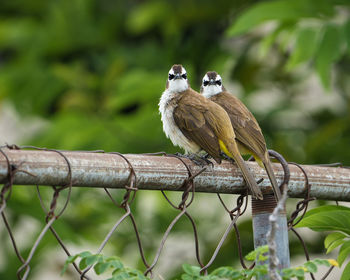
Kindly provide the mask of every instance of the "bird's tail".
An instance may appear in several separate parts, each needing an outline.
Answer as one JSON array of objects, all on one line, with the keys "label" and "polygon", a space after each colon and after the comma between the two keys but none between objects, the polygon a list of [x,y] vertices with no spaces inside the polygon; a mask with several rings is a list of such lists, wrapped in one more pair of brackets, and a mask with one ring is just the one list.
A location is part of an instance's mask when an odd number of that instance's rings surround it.
[{"label": "bird's tail", "polygon": [[230,157],[234,159],[236,163],[242,172],[242,174],[250,190],[253,197],[257,199],[263,200],[263,195],[254,178],[240,154],[236,143],[235,142],[231,143],[226,143],[226,144],[220,140],[219,141],[220,147],[222,151]]},{"label": "bird's tail", "polygon": [[275,176],[272,167],[271,162],[269,158],[268,154],[266,154],[263,164],[267,173],[267,174],[272,185],[272,188],[276,199],[278,202],[281,198],[281,193]]}]

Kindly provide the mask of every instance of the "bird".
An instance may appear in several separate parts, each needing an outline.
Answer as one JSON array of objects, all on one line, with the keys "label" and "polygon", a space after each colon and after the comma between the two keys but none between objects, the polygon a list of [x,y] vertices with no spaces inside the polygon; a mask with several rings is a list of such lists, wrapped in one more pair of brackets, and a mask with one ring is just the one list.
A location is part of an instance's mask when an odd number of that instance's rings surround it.
[{"label": "bird", "polygon": [[281,193],[275,176],[273,171],[266,144],[262,131],[257,121],[253,115],[243,103],[236,97],[225,89],[223,85],[221,76],[214,71],[209,71],[204,75],[200,91],[203,96],[219,105],[228,113],[235,135],[236,142],[242,155],[248,154],[252,155],[260,166],[265,169],[270,180],[275,197],[277,201],[281,199]]},{"label": "bird", "polygon": [[164,133],[172,142],[176,146],[183,148],[186,154],[197,154],[204,150],[208,154],[219,164],[221,163],[221,153],[223,152],[234,159],[240,169],[253,197],[257,199],[263,199],[262,192],[248,168],[240,153],[237,145],[235,141],[235,135],[228,115],[222,107],[211,101],[191,88],[187,78],[187,73],[184,67],[179,64],[174,64],[169,71],[165,91],[162,93],[159,104],[159,109]]}]

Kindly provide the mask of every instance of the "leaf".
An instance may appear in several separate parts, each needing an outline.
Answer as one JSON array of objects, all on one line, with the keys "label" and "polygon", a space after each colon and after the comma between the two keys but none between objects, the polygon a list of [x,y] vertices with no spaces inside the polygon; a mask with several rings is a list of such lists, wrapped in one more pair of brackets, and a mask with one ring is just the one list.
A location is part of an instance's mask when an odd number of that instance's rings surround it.
[{"label": "leaf", "polygon": [[324,265],[329,267],[330,265],[331,267],[331,264],[329,260],[321,259],[316,259],[312,261],[314,262],[314,263],[318,265]]},{"label": "leaf", "polygon": [[350,209],[346,207],[338,206],[322,206],[309,211],[296,227],[308,227],[312,230],[317,231],[341,231],[347,234],[350,234]]},{"label": "leaf", "polygon": [[350,279],[349,274],[350,276],[350,261],[345,267],[341,276],[340,280],[348,280]]},{"label": "leaf", "polygon": [[300,268],[296,269],[295,270],[295,276],[298,277],[304,277],[305,271],[304,269]]},{"label": "leaf", "polygon": [[239,16],[235,22],[231,25],[227,31],[227,36],[233,36],[245,32],[262,23],[269,20],[292,21],[304,17],[318,17],[322,14],[332,14],[334,10],[330,3],[327,3],[327,0],[319,1],[318,5],[315,5],[313,1],[301,0],[281,0],[279,1],[271,1],[261,2],[254,5]]},{"label": "leaf", "polygon": [[187,274],[183,274],[181,277],[182,280],[193,280],[193,277]]},{"label": "leaf", "polygon": [[199,276],[200,274],[200,267],[194,266],[192,266],[188,264],[183,264],[182,266],[184,271],[186,271],[184,272],[191,276]]},{"label": "leaf", "polygon": [[325,248],[328,248],[330,245],[331,244],[336,241],[340,239],[343,239],[348,236],[342,233],[336,232],[330,234],[325,238],[324,243]]},{"label": "leaf", "polygon": [[108,262],[111,267],[115,269],[120,269],[124,268],[124,265],[123,264],[118,257],[114,256],[110,257],[109,257],[105,259],[105,262]]},{"label": "leaf", "polygon": [[265,259],[264,258],[263,254],[268,252],[268,246],[266,245],[262,246],[261,246],[256,249],[245,256],[245,259],[251,261],[257,260],[256,259],[259,254],[259,259],[262,258],[261,260]]},{"label": "leaf", "polygon": [[350,254],[350,241],[348,241],[344,242],[344,243],[340,249],[337,260],[339,264],[339,266],[341,266],[345,260]]},{"label": "leaf", "polygon": [[317,265],[311,261],[309,261],[304,264],[305,268],[309,271],[307,272],[316,273],[317,271]]},{"label": "leaf", "polygon": [[106,262],[99,262],[101,263],[97,263],[94,267],[94,271],[95,271],[97,275],[99,275],[103,273],[111,267],[110,263]]},{"label": "leaf", "polygon": [[129,274],[127,270],[123,268],[124,269],[117,269],[112,272],[113,277],[122,277],[119,279],[129,279],[130,274]]},{"label": "leaf", "polygon": [[296,35],[296,42],[291,55],[286,65],[286,69],[289,71],[295,68],[299,64],[306,61],[311,59],[315,55],[318,45],[318,30],[311,28],[303,28],[299,29]]},{"label": "leaf", "polygon": [[92,253],[88,251],[84,251],[80,253],[77,255],[81,258],[85,258],[92,255]]},{"label": "leaf", "polygon": [[101,255],[99,254],[95,254],[97,255],[92,255],[85,258],[85,261],[87,266],[93,265],[95,263],[100,259],[101,259]]},{"label": "leaf", "polygon": [[332,243],[328,248],[326,252],[327,255],[329,253],[339,246],[345,242],[341,239],[339,240],[338,240]]},{"label": "leaf", "polygon": [[220,277],[230,277],[234,279],[238,278],[238,277],[242,276],[242,272],[238,270],[234,269],[231,267],[220,267],[216,269],[209,275],[216,275]]},{"label": "leaf", "polygon": [[342,49],[343,39],[341,31],[338,25],[330,24],[325,26],[322,38],[320,42],[320,47],[316,55],[315,65],[318,74],[321,80],[323,85],[326,89],[330,89],[331,73],[331,69],[332,63],[340,57]]},{"label": "leaf", "polygon": [[338,210],[344,211],[348,211],[350,215],[350,208],[345,206],[335,205],[324,205],[326,206],[322,206],[314,208],[308,211],[307,212],[304,217],[306,217],[314,215],[321,212],[325,212],[340,211]]}]

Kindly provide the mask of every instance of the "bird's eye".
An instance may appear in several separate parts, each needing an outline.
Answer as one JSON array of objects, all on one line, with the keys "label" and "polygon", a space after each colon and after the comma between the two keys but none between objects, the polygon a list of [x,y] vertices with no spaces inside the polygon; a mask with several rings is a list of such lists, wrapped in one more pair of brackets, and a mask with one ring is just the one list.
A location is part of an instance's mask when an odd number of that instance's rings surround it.
[{"label": "bird's eye", "polygon": [[217,85],[221,86],[221,82],[222,81],[218,80],[216,82]]},{"label": "bird's eye", "polygon": [[182,78],[185,79],[187,79],[187,74],[185,73],[186,74],[182,74]]},{"label": "bird's eye", "polygon": [[176,76],[174,74],[169,74],[169,80],[171,80]]},{"label": "bird's eye", "polygon": [[204,81],[203,84],[205,86],[207,86],[209,83],[209,81]]}]

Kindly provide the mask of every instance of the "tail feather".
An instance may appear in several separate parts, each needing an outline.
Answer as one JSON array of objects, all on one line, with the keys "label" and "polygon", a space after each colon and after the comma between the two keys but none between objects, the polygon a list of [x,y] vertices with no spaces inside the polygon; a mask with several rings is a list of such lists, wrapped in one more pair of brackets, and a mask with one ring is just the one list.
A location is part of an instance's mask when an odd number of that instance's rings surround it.
[{"label": "tail feather", "polygon": [[240,154],[237,146],[236,143],[226,143],[226,145],[221,141],[219,141],[221,150],[226,153],[229,157],[233,158],[238,166],[242,172],[242,174],[251,192],[253,197],[257,199],[263,200],[263,195],[254,178]]},{"label": "tail feather", "polygon": [[247,166],[243,159],[239,156],[240,157],[235,157],[234,159],[236,163],[242,172],[243,176],[245,180],[248,185],[253,197],[257,199],[263,200],[263,196],[262,192],[258,186],[255,180],[250,171],[249,171]]},{"label": "tail feather", "polygon": [[263,163],[266,170],[268,176],[272,185],[272,188],[277,201],[279,201],[281,198],[281,194],[278,183],[277,182],[276,178],[273,171],[271,163],[269,159],[265,159]]}]

